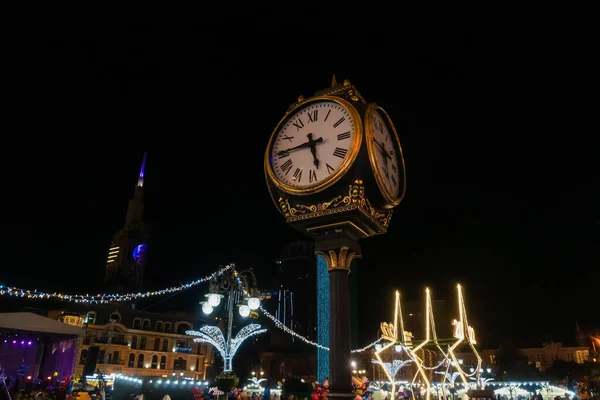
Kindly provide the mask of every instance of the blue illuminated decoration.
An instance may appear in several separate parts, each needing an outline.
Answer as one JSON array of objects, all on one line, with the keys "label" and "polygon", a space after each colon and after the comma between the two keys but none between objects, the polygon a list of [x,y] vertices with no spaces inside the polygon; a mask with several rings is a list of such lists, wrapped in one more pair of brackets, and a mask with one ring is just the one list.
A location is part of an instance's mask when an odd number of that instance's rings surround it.
[{"label": "blue illuminated decoration", "polygon": [[147,250],[147,244],[141,244],[137,246],[136,246],[133,252],[133,258],[136,259],[139,257],[137,256],[141,256],[141,253]]},{"label": "blue illuminated decoration", "polygon": [[133,257],[137,265],[144,266],[146,265],[147,261],[147,255],[148,245],[146,244],[140,244],[134,248],[133,255]]},{"label": "blue illuminated decoration", "polygon": [[[317,283],[317,343],[329,348],[330,342],[330,280],[327,262],[323,255],[317,254],[317,269],[316,273]],[[319,348],[317,350],[317,381],[320,382],[329,377],[329,351]]]}]

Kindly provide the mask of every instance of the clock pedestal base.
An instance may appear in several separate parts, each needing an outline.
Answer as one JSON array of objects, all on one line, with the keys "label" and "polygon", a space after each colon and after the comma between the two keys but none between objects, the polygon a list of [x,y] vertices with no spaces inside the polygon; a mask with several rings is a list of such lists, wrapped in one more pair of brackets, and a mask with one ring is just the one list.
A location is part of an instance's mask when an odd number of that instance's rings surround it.
[{"label": "clock pedestal base", "polygon": [[328,397],[333,400],[338,399],[350,399],[356,397],[352,391],[351,358],[351,331],[349,279],[350,267],[354,259],[360,258],[360,248],[356,242],[348,238],[338,237],[333,240],[319,241],[315,243],[316,252],[326,260],[330,279],[330,339],[329,364],[330,368],[329,375],[330,384]]}]

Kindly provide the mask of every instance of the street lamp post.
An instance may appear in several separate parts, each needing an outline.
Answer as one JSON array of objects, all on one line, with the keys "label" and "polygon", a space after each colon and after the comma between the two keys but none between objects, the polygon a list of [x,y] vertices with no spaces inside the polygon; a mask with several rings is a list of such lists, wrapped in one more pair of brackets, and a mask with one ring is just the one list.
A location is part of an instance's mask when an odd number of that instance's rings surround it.
[{"label": "street lamp post", "polygon": [[209,285],[209,292],[205,296],[208,300],[200,302],[203,312],[208,315],[213,312],[215,307],[219,306],[223,297],[227,296],[228,317],[226,338],[217,326],[203,326],[197,331],[188,331],[187,334],[199,336],[193,340],[196,342],[206,342],[215,346],[220,353],[224,361],[224,372],[232,372],[232,359],[242,342],[247,338],[267,331],[258,324],[250,324],[243,327],[236,336],[232,337],[234,313],[232,309],[236,306],[241,317],[248,317],[252,311],[260,308],[260,296],[256,286],[256,277],[251,269],[238,272],[234,266],[220,275],[213,277]]}]

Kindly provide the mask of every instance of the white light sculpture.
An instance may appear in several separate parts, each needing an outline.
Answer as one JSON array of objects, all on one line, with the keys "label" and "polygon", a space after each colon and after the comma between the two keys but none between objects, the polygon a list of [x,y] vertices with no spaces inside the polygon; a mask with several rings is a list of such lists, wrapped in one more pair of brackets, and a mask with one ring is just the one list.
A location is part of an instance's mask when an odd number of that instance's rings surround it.
[{"label": "white light sculpture", "polygon": [[266,378],[259,378],[253,377],[249,379],[254,385],[260,386],[260,383],[267,380]]},{"label": "white light sculpture", "polygon": [[206,314],[208,314],[212,313],[213,309],[213,307],[207,302],[202,305],[202,311]]},{"label": "white light sculpture", "polygon": [[[481,378],[481,389],[484,390],[488,383],[489,382],[494,381],[494,378]],[[477,378],[471,377],[469,378],[472,380],[477,381]]]},{"label": "white light sculpture", "polygon": [[248,305],[241,305],[239,308],[239,314],[243,317],[248,317],[250,314],[251,309],[250,308]]},{"label": "white light sculpture", "polygon": [[393,378],[397,375],[398,371],[403,367],[408,364],[414,362],[412,359],[406,360],[393,360],[392,363],[387,362],[383,362],[383,363],[377,360],[373,359],[372,363],[381,365],[388,374]]},{"label": "white light sculpture", "polygon": [[266,332],[268,329],[261,329],[260,324],[249,324],[242,328],[231,341],[227,343],[220,329],[215,326],[203,326],[197,331],[190,330],[185,332],[187,335],[200,337],[194,339],[194,342],[204,342],[212,345],[219,351],[224,363],[224,372],[228,372],[232,371],[232,360],[239,347],[246,338]]}]

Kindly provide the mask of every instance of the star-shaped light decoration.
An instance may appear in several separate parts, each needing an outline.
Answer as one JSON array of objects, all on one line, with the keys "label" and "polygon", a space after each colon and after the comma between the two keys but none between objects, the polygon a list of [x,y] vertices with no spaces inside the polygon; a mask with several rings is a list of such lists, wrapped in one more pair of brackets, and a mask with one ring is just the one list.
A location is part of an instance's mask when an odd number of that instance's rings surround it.
[{"label": "star-shaped light decoration", "polygon": [[[469,387],[467,377],[470,377],[472,374],[467,375],[462,368],[453,351],[462,343],[466,341],[471,348],[477,359],[477,366],[474,370],[476,386],[481,389],[481,370],[482,360],[474,345],[476,344],[475,331],[468,323],[466,308],[464,302],[461,285],[459,283],[457,287],[459,311],[459,319],[452,322],[454,326],[454,332],[453,336],[458,339],[448,350],[448,354],[453,361],[452,363],[448,363],[446,370],[448,372],[451,365],[455,367],[460,375],[461,379],[466,387]],[[444,384],[447,378],[447,373],[443,378],[442,386]]]},{"label": "star-shaped light decoration", "polygon": [[[449,363],[449,360],[447,356],[440,346],[435,329],[435,322],[433,312],[433,308],[429,288],[426,288],[425,320],[425,339],[417,346],[409,350],[411,357],[415,362],[418,370],[415,374],[410,386],[414,385],[417,375],[421,374],[426,384],[426,400],[430,400],[430,392],[431,384],[427,378],[423,370],[424,360],[419,357],[417,351],[429,344],[432,344],[436,346],[443,356]],[[442,384],[442,391],[445,397],[444,388]]]},{"label": "star-shaped light decoration", "polygon": [[[411,340],[412,334],[404,330],[399,291],[395,291],[395,307],[393,323],[382,322],[380,325],[382,333],[381,339],[389,342],[382,346],[376,346],[375,357],[378,359],[376,363],[381,365],[391,385],[391,392],[395,394],[395,375],[401,368],[414,360],[409,350],[407,353],[411,359],[406,361],[396,360],[391,363],[384,363],[380,355],[384,351],[393,346],[398,345],[407,350],[409,345],[412,345]],[[397,334],[400,330],[400,335]]]}]

